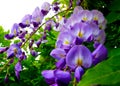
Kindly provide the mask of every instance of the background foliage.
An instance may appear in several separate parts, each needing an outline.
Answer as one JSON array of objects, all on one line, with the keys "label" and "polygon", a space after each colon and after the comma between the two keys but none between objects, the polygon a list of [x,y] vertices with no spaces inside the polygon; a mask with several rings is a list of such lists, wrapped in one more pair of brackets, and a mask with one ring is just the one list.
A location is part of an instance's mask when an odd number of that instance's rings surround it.
[{"label": "background foliage", "polygon": [[[106,35],[107,36],[106,39],[105,46],[106,46],[109,52],[108,58],[104,61],[93,67],[87,70],[85,74],[83,76],[78,86],[90,86],[88,85],[97,86],[119,86],[120,84],[120,42],[120,0],[83,0],[82,7],[89,10],[96,9],[100,10],[104,15],[106,17],[108,24],[107,22]],[[15,63],[11,65],[10,70],[10,76],[8,84],[4,83],[4,79],[6,72],[6,70],[3,71],[0,75],[0,86],[48,86],[41,75],[41,71],[43,70],[50,69],[54,69],[55,67],[54,65],[55,61],[49,54],[54,47],[55,47],[55,43],[57,36],[58,33],[54,32],[56,31],[52,31],[47,34],[51,36],[47,36],[48,42],[41,45],[40,48],[36,48],[36,50],[41,52],[40,57],[41,58],[36,58],[30,55],[29,54],[27,60],[26,60],[22,62],[23,67],[23,71],[21,73],[21,77],[19,81],[18,81],[16,77],[15,78],[14,67]],[[0,27],[0,46],[8,46],[11,42],[4,39],[4,35],[9,32],[7,31],[6,33],[2,27]],[[69,0],[55,0],[52,2],[59,1],[62,5],[61,9],[66,8],[64,7],[69,7]],[[5,52],[4,54],[0,54],[0,67],[2,67],[7,61],[6,62]],[[66,15],[64,16],[69,17],[72,12],[72,11],[65,13],[64,12],[60,14],[61,16]],[[76,5],[76,0],[73,0],[73,9]],[[38,35],[36,35],[32,37],[37,39]]]}]

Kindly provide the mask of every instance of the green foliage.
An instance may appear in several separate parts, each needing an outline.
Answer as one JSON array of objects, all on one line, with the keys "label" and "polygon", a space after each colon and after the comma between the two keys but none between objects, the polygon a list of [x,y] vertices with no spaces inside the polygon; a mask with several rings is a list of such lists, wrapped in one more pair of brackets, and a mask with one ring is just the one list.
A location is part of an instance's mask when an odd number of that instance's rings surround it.
[{"label": "green foliage", "polygon": [[0,38],[1,42],[0,40],[0,46],[9,46],[10,42],[9,40],[5,40],[4,38],[5,34],[8,34],[9,32],[10,31],[5,32],[3,28],[0,26]]},{"label": "green foliage", "polygon": [[114,11],[120,11],[120,0],[113,0],[113,1],[109,7],[108,5],[109,9],[109,10]]},{"label": "green foliage", "polygon": [[107,17],[108,23],[108,24],[114,22],[118,20],[120,20],[120,13],[118,12],[111,12],[107,15],[106,19]]},{"label": "green foliage", "polygon": [[118,52],[119,54],[114,55],[113,53],[116,53],[116,52],[115,48],[111,53],[110,55],[112,55],[110,59],[109,57],[109,59],[98,64],[94,67],[90,69],[89,68],[83,76],[81,81],[80,82],[78,86],[83,86],[98,85],[113,85],[119,83],[120,83],[120,62],[119,64],[120,59],[120,49],[117,49],[117,54]]}]

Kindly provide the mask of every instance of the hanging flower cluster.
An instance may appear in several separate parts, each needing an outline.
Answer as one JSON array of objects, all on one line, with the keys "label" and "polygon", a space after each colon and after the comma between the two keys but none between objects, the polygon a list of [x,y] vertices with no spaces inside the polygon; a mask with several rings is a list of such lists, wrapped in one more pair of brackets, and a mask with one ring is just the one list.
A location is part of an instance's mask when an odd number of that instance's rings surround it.
[{"label": "hanging flower cluster", "polygon": [[[10,40],[14,39],[12,40],[19,39],[20,41],[20,42],[15,44],[13,43],[8,47],[0,47],[0,53],[2,53],[6,52],[7,54],[7,58],[10,59],[8,65],[12,64],[14,62],[14,58],[17,57],[18,59],[18,63],[16,63],[15,68],[15,73],[17,78],[19,79],[20,77],[20,71],[22,71],[22,66],[21,64],[22,60],[26,59],[27,57],[26,58],[26,53],[24,49],[23,48],[27,41],[28,43],[29,41],[29,47],[28,47],[30,52],[32,56],[38,56],[38,51],[37,53],[34,49],[34,46],[33,45],[37,46],[35,47],[39,47],[42,42],[43,44],[46,40],[46,32],[47,30],[50,31],[52,27],[52,24],[56,24],[54,22],[50,20],[45,23],[44,24],[45,24],[45,28],[43,32],[42,37],[40,37],[36,42],[35,40],[31,38],[38,30],[42,25],[43,23],[42,23],[44,18],[48,13],[50,11],[51,7],[57,10],[55,10],[56,12],[60,9],[59,8],[56,3],[55,7],[50,5],[48,2],[44,2],[42,6],[41,5],[41,9],[38,7],[36,7],[32,14],[29,14],[25,15],[20,23],[17,23],[13,24],[13,26],[10,32],[10,33],[5,35],[5,39]],[[8,75],[7,73],[6,75],[7,77],[4,79],[8,79]]]},{"label": "hanging flower cluster", "polygon": [[[105,37],[105,31],[106,21],[103,15],[100,11],[96,10],[90,10],[92,11],[86,10],[85,11],[82,7],[78,6],[74,8],[74,10],[72,15],[67,19],[64,19],[64,20],[61,25],[58,26],[60,32],[57,39],[56,44],[56,48],[51,51],[50,55],[57,60],[56,65],[56,69],[54,70],[46,70],[42,72],[42,74],[48,84],[52,86],[68,86],[68,85],[72,79],[72,74],[74,74],[75,83],[78,83],[80,80],[85,71],[85,69],[89,68],[93,65],[95,65],[107,58],[107,50],[105,46],[104,47]],[[87,46],[83,45],[86,43],[91,43],[92,41],[94,49],[92,52]]]}]

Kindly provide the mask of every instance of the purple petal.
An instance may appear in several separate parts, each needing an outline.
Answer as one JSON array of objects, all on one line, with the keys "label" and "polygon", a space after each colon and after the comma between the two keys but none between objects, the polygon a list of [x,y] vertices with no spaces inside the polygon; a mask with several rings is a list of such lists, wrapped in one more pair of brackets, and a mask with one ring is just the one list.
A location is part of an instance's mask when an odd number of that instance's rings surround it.
[{"label": "purple petal", "polygon": [[15,71],[19,71],[18,72],[22,71],[22,67],[20,62],[18,62],[15,66]]},{"label": "purple petal", "polygon": [[9,40],[14,38],[14,35],[12,34],[7,34],[6,33],[5,38]]},{"label": "purple petal", "polygon": [[88,10],[84,10],[79,14],[81,19],[82,19],[82,21],[86,22],[87,21],[91,21],[93,16],[91,12]]},{"label": "purple petal", "polygon": [[41,7],[41,12],[42,12],[44,16],[49,12],[50,8],[50,4],[48,2],[44,2],[42,6]]},{"label": "purple petal", "polygon": [[49,86],[60,86],[56,83],[51,85]]},{"label": "purple petal", "polygon": [[8,47],[0,47],[0,53],[2,53],[8,50]]},{"label": "purple petal", "polygon": [[7,73],[4,80],[5,83],[8,83],[9,80],[8,75]]},{"label": "purple petal", "polygon": [[74,77],[76,78],[77,82],[79,82],[81,78],[84,73],[84,71],[82,67],[77,67],[75,70]]},{"label": "purple petal", "polygon": [[75,15],[79,13],[81,12],[79,11],[83,11],[83,8],[80,6],[76,6],[74,9],[73,14],[75,14]]},{"label": "purple petal", "polygon": [[76,36],[80,39],[84,41],[85,41],[91,36],[93,32],[91,31],[93,31],[89,24],[88,23],[84,23],[80,22],[82,23],[76,23],[72,28],[71,33],[75,36]]},{"label": "purple petal", "polygon": [[104,44],[106,36],[105,31],[104,30],[100,30],[98,34],[95,38],[95,42],[96,41],[100,43]]},{"label": "purple petal", "polygon": [[60,69],[64,68],[66,64],[65,58],[61,58],[56,64],[56,67]]},{"label": "purple petal", "polygon": [[92,54],[93,58],[93,64],[95,64],[95,65],[99,62],[107,58],[108,52],[106,48],[103,44],[99,44],[99,46],[94,50]]},{"label": "purple petal", "polygon": [[30,52],[32,56],[36,57],[37,55],[38,57],[38,53],[34,50],[31,50]]},{"label": "purple petal", "polygon": [[96,10],[92,10],[91,12],[93,15],[93,20],[99,22],[97,23],[102,23],[105,19],[103,15],[100,11]]},{"label": "purple petal", "polygon": [[20,79],[20,72],[15,70],[15,74],[18,80]]},{"label": "purple petal", "polygon": [[71,68],[75,68],[77,66],[82,66],[86,68],[89,68],[91,66],[92,62],[92,56],[90,50],[86,47],[82,45],[76,45],[72,47],[68,53],[66,57],[66,61],[67,65],[71,67]]},{"label": "purple petal", "polygon": [[[71,35],[69,31],[67,32],[62,32],[60,33],[56,44],[57,44],[57,48],[59,46],[61,48],[65,49],[69,49],[74,42],[75,38],[72,34]],[[61,42],[62,43],[59,42],[60,40]]]},{"label": "purple petal", "polygon": [[23,53],[19,56],[20,61],[26,59],[26,57],[25,52],[21,52]]},{"label": "purple petal", "polygon": [[53,49],[50,54],[51,56],[58,60],[62,59],[60,58],[65,58],[66,54],[66,53],[63,49],[59,48],[55,48],[57,49]]},{"label": "purple petal", "polygon": [[15,37],[16,36],[20,33],[20,29],[18,24],[16,23],[14,24],[13,25],[13,26],[11,30],[11,35],[12,33]]},{"label": "purple petal", "polygon": [[24,38],[27,33],[27,31],[23,31],[17,36],[21,39]]},{"label": "purple petal", "polygon": [[34,42],[34,40],[30,40],[29,47],[30,48],[32,48],[32,46]]},{"label": "purple petal", "polygon": [[30,26],[31,21],[31,17],[33,17],[29,14],[28,14],[24,16],[21,23],[19,25],[23,28],[28,27],[26,26]]},{"label": "purple petal", "polygon": [[41,37],[36,43],[37,47],[39,47],[42,41]]},{"label": "purple petal", "polygon": [[36,7],[33,13],[32,12],[32,17],[31,22],[33,23],[34,27],[36,27],[41,23],[43,19],[43,15],[40,10],[39,7]]},{"label": "purple petal", "polygon": [[48,84],[50,84],[50,85],[55,83],[55,81],[54,70],[44,70],[43,72],[42,70],[42,75],[45,79]]},{"label": "purple petal", "polygon": [[56,81],[58,85],[59,86],[67,86],[71,80],[71,76],[69,72],[60,70],[57,70],[53,73],[55,73]]}]

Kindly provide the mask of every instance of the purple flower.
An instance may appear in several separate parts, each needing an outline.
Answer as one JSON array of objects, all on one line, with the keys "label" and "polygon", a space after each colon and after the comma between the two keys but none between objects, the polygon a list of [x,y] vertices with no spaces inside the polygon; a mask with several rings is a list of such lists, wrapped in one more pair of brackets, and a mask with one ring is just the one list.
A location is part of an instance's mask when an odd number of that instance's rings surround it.
[{"label": "purple flower", "polygon": [[57,63],[56,61],[56,66],[58,69],[62,69],[66,67],[66,59],[65,58],[61,58]]},{"label": "purple flower", "polygon": [[20,71],[22,71],[22,67],[20,62],[18,62],[15,66],[15,73],[17,78],[20,79],[20,73],[19,75]]},{"label": "purple flower", "polygon": [[28,32],[24,30],[23,32],[22,30],[18,36],[20,39],[23,39],[27,33]]},{"label": "purple flower", "polygon": [[105,18],[104,20],[101,24],[100,22],[99,25],[98,25],[100,29],[104,29],[103,30],[106,28],[107,20]]},{"label": "purple flower", "polygon": [[12,34],[7,34],[6,33],[5,38],[9,40],[14,38],[14,35]]},{"label": "purple flower", "polygon": [[52,26],[55,26],[55,22],[53,20],[49,20],[46,22],[45,29],[46,30],[50,31],[52,28]]},{"label": "purple flower", "polygon": [[19,61],[21,61],[25,59],[26,59],[26,57],[25,52],[21,52],[23,53],[19,56]]},{"label": "purple flower", "polygon": [[8,79],[9,75],[7,73],[4,80],[5,83],[8,83],[9,79],[9,77]]},{"label": "purple flower", "polygon": [[15,23],[12,28],[10,34],[6,34],[5,37],[7,39],[12,39],[20,33],[19,25],[16,23]]},{"label": "purple flower", "polygon": [[71,76],[69,72],[68,71],[56,70],[46,70],[42,72],[42,75],[45,79],[48,84],[52,86],[57,86],[55,85],[62,86],[68,86],[68,85],[71,80]]},{"label": "purple flower", "polygon": [[88,48],[82,45],[76,45],[71,48],[66,56],[66,62],[69,67],[74,68],[80,66],[81,68],[81,66],[85,68],[89,68],[92,64],[92,54]]},{"label": "purple flower", "polygon": [[68,53],[66,57],[66,64],[73,69],[75,69],[74,77],[76,78],[77,82],[79,82],[84,72],[83,68],[81,67],[88,68],[92,65],[92,54],[88,48],[82,45],[76,45],[72,47]]},{"label": "purple flower", "polygon": [[30,48],[32,48],[34,41],[35,40],[30,40],[29,47]]},{"label": "purple flower", "polygon": [[103,60],[107,58],[107,56],[108,52],[106,48],[103,44],[99,44],[97,48],[93,51],[92,55],[93,57],[93,64],[95,65]]},{"label": "purple flower", "polygon": [[41,11],[44,16],[47,15],[48,11],[49,13],[50,8],[50,4],[48,2],[44,2],[42,6],[41,7]]},{"label": "purple flower", "polygon": [[80,6],[81,2],[81,0],[77,0],[76,3],[77,6]]},{"label": "purple flower", "polygon": [[92,20],[93,18],[93,21],[97,22],[97,24],[98,24],[102,23],[105,19],[103,15],[100,11],[96,10],[92,10],[91,12],[93,16]]},{"label": "purple flower", "polygon": [[53,49],[50,54],[51,56],[58,60],[62,59],[60,58],[65,58],[66,57],[66,53],[63,49],[59,48],[55,48],[57,49]]},{"label": "purple flower", "polygon": [[70,72],[66,71],[59,70],[55,70],[54,74],[56,79],[56,84],[57,82],[58,86],[68,86],[69,82],[70,84],[71,78]]},{"label": "purple flower", "polygon": [[29,27],[30,25],[32,16],[29,14],[28,14],[24,16],[21,23],[19,23],[19,26],[22,28]]},{"label": "purple flower", "polygon": [[38,54],[35,50],[30,50],[31,55],[35,57],[39,55]]},{"label": "purple flower", "polygon": [[33,23],[34,27],[38,27],[39,25],[39,23],[40,25],[42,21],[44,16],[43,15],[39,8],[40,7],[36,7],[33,13],[32,12],[32,17],[31,22]]},{"label": "purple flower", "polygon": [[94,37],[94,39],[96,42],[104,44],[105,40],[106,37],[105,32],[104,30],[99,30],[99,31],[98,35]]},{"label": "purple flower", "polygon": [[41,37],[37,42],[36,40],[36,44],[38,48],[39,47],[42,41]]},{"label": "purple flower", "polygon": [[[77,23],[72,27],[71,32],[73,35],[77,37],[80,41],[80,42],[83,41],[87,41],[90,36],[91,36],[93,32],[92,33],[92,28],[88,25],[90,24],[84,23],[80,22],[82,23]],[[76,39],[76,41],[77,41],[77,40]]]},{"label": "purple flower", "polygon": [[42,70],[42,75],[45,79],[46,82],[50,85],[54,84],[55,83],[55,79],[54,70],[44,70],[43,72]]},{"label": "purple flower", "polygon": [[77,67],[75,70],[74,76],[75,76],[77,82],[79,82],[81,78],[84,73],[84,71],[82,67]]},{"label": "purple flower", "polygon": [[0,47],[0,54],[6,51],[7,51],[8,47]]},{"label": "purple flower", "polygon": [[7,51],[7,57],[10,58],[14,57],[15,56],[19,58],[19,57],[22,53],[20,46],[19,46],[16,44],[12,44]]},{"label": "purple flower", "polygon": [[57,2],[55,2],[52,7],[52,10],[56,12],[60,9],[58,5],[60,4]]},{"label": "purple flower", "polygon": [[84,10],[83,9],[81,6],[77,6],[74,8],[73,15],[76,15],[77,13],[77,15]]},{"label": "purple flower", "polygon": [[66,32],[68,31],[64,32],[61,32],[58,37],[56,45],[58,48],[69,49],[70,49],[74,42],[75,38],[72,34],[69,33],[71,32]]},{"label": "purple flower", "polygon": [[91,12],[87,10],[83,10],[79,15],[80,17],[79,18],[84,22],[91,21],[92,20],[92,16],[93,16]]},{"label": "purple flower", "polygon": [[15,23],[12,28],[11,31],[10,35],[11,34],[14,34],[12,35],[17,36],[20,32],[20,28],[18,24],[16,23]]}]

